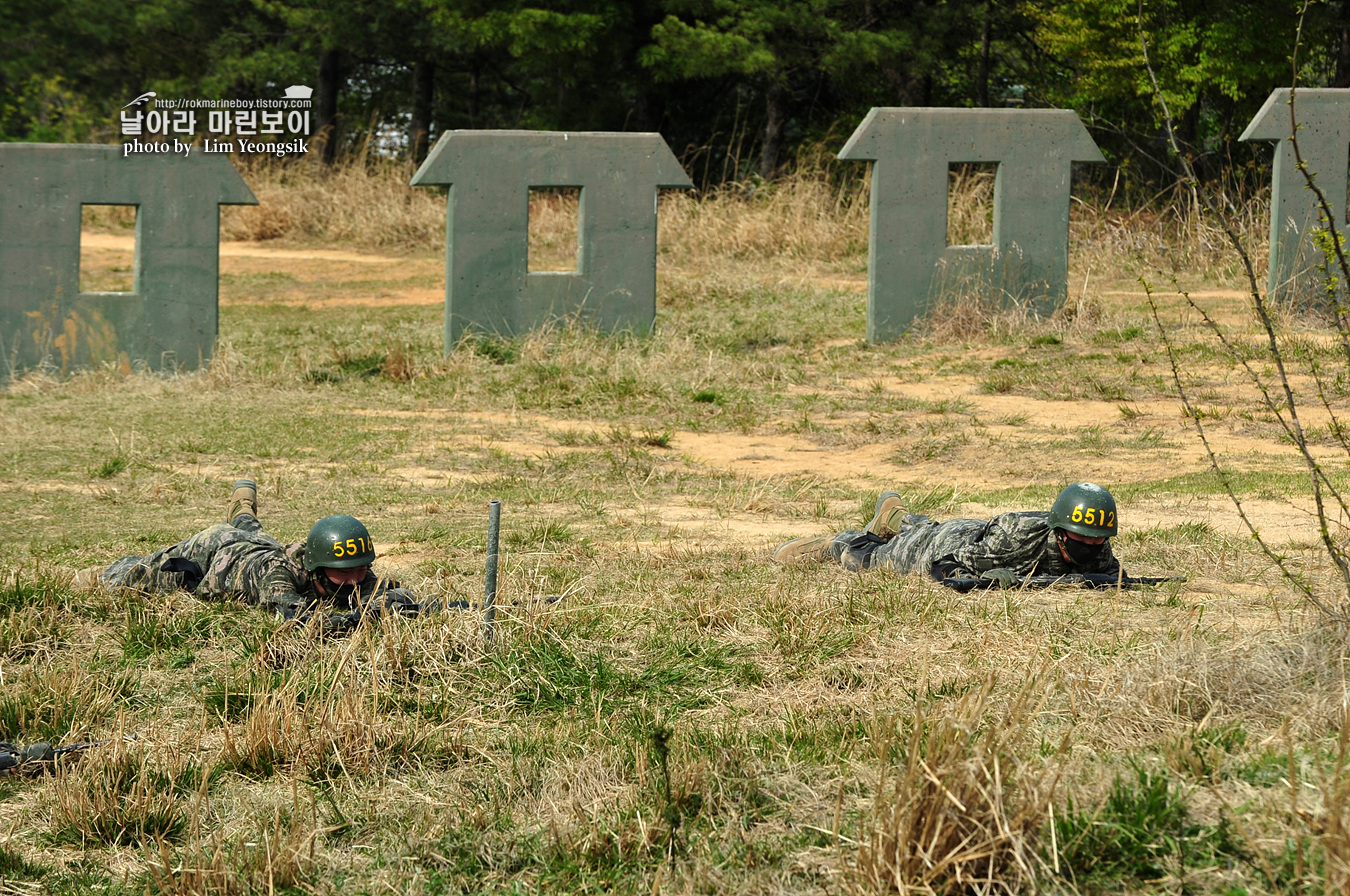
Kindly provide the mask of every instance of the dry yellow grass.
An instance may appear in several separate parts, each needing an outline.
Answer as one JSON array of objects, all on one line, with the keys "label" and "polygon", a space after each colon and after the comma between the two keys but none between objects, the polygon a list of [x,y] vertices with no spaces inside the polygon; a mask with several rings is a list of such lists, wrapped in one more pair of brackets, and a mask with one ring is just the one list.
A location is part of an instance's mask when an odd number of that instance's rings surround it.
[{"label": "dry yellow grass", "polygon": [[[856,871],[860,891],[897,894],[1016,893],[1032,886],[1041,875],[1042,835],[1053,797],[1053,778],[1040,760],[1027,758],[1026,743],[1043,694],[1033,678],[1006,708],[996,712],[990,705],[994,684],[992,679],[939,717],[930,718],[921,710],[909,721],[902,761],[893,771],[883,757],[882,775],[869,822],[871,829],[859,846]],[[882,736],[877,748],[884,758],[892,745]]]},{"label": "dry yellow grass", "polygon": [[[661,200],[662,325],[651,339],[606,338],[574,323],[441,354],[435,306],[298,305],[342,284],[272,261],[233,274],[238,304],[223,307],[222,342],[208,370],[168,377],[99,369],[65,380],[38,372],[2,394],[6,532],[0,630],[0,720],[25,736],[65,740],[135,728],[143,743],[90,752],[56,778],[0,781],[0,862],[49,890],[189,894],[538,892],[1086,892],[1048,819],[1101,808],[1115,778],[1136,762],[1167,778],[1204,836],[1236,817],[1242,849],[1176,859],[1152,880],[1106,879],[1107,890],[1200,893],[1332,891],[1344,880],[1346,776],[1332,749],[1342,732],[1344,641],[1296,603],[1225,518],[1156,363],[1157,345],[1135,311],[1096,287],[1181,257],[1183,278],[1224,278],[1212,235],[1184,215],[1075,203],[1072,301],[1053,319],[1035,322],[1021,309],[958,303],[914,340],[867,347],[856,336],[867,247],[866,184],[859,172],[821,166],[757,188],[747,184]],[[370,519],[387,563],[417,589],[448,598],[482,598],[482,504],[499,497],[510,507],[502,588],[525,607],[504,607],[495,641],[483,641],[474,612],[379,624],[337,643],[249,608],[70,588],[66,569],[166,542],[219,515],[224,485],[251,472],[262,482],[269,527],[297,538],[316,516],[351,506]],[[766,564],[774,540],[853,526],[895,476],[912,504],[939,517],[1034,506],[1063,481],[1110,476],[1132,513],[1119,547],[1133,573],[1191,572],[1188,585],[1117,594],[1068,591],[955,594],[918,578]],[[323,178],[305,169],[248,171],[266,207],[225,210],[227,233],[291,244],[403,254],[437,276],[445,201],[406,186],[407,169],[349,166]],[[1304,523],[1274,431],[1194,329],[1179,326],[1198,379],[1245,452],[1236,459],[1283,534]],[[532,210],[566,262],[571,205],[548,200]],[[953,203],[972,235],[987,225],[988,177]],[[1330,570],[1293,534],[1285,548],[1319,582]],[[38,600],[21,591],[35,564],[54,586]],[[1178,833],[1140,826],[1141,851]],[[1318,861],[1284,865],[1288,842]],[[563,591],[566,601],[533,607],[529,600]]]},{"label": "dry yellow grass", "polygon": [[191,783],[185,780],[190,758],[178,747],[148,748],[119,738],[77,764],[73,756],[60,761],[58,775],[45,787],[42,798],[50,810],[52,835],[58,840],[80,846],[127,845],[158,839],[181,840],[189,828]]},{"label": "dry yellow grass", "polygon": [[330,169],[265,161],[246,166],[242,172],[259,201],[259,206],[223,206],[221,228],[224,239],[314,241],[320,240],[376,248],[409,251],[435,249],[443,244],[445,229],[445,201],[443,191],[409,186],[414,168],[400,163],[356,160]]}]

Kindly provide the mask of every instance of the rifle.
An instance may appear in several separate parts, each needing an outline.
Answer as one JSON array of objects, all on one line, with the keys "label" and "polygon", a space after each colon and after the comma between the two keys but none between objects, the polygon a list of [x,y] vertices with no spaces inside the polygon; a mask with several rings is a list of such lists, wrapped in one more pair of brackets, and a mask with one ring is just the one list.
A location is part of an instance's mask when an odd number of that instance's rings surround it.
[{"label": "rifle", "polygon": [[[1070,573],[1062,575],[1034,575],[1017,577],[1010,587],[1021,589],[1039,589],[1061,584],[1078,586],[1089,589],[1100,590],[1120,588],[1124,589],[1187,581],[1186,576],[1159,577],[1115,575],[1100,573]],[[935,577],[942,585],[964,594],[976,589],[987,589],[997,586],[998,582],[992,579],[968,577]]]},{"label": "rifle", "polygon": [[54,748],[49,742],[37,742],[21,750],[12,744],[0,742],[0,773],[22,767],[39,765],[44,769],[50,769],[59,757],[110,744],[120,740],[133,741],[137,737],[133,734],[101,741],[73,744]]},{"label": "rifle", "polygon": [[[356,629],[367,614],[377,619],[387,615],[405,615],[401,608],[384,606],[373,600],[350,612],[336,614],[326,617],[324,624],[325,637],[345,636]],[[485,609],[486,603],[474,603],[463,600],[446,600],[434,599],[423,602],[411,602],[405,607],[415,607],[417,611],[406,614],[411,616],[422,615],[451,610],[476,610]],[[522,601],[512,601],[510,605],[514,607],[552,604],[563,599],[566,595],[549,595]],[[310,616],[296,616],[297,620],[304,621]]]}]

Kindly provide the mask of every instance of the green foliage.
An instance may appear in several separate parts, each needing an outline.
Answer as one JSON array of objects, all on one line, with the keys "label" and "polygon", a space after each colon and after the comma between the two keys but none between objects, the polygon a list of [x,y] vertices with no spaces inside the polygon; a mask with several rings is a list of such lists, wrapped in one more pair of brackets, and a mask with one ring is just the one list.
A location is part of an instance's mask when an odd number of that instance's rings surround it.
[{"label": "green foliage", "polygon": [[1144,329],[1140,326],[1123,326],[1101,330],[1094,334],[1091,341],[1098,345],[1111,345],[1136,340],[1144,336]]},{"label": "green foliage", "polygon": [[[1059,0],[1036,3],[1036,37],[1061,63],[1064,77],[1044,83],[1045,98],[1054,105],[1076,109],[1103,127],[1098,136],[1106,151],[1122,159],[1139,154],[1129,135],[1160,132],[1164,116],[1145,63],[1144,49],[1183,144],[1200,151],[1237,148],[1228,146],[1275,86],[1288,85],[1291,75],[1289,64],[1301,3],[1296,0],[1271,0],[1215,6],[1184,0],[1155,0],[1141,5],[1133,0]],[[1316,55],[1320,47],[1331,46],[1332,34],[1315,19],[1305,33],[1305,58]],[[1317,72],[1307,71],[1304,83],[1316,83]],[[1113,138],[1111,132],[1126,134],[1125,140]]]},{"label": "green foliage", "polygon": [[40,574],[34,575],[25,575],[25,570],[18,570],[0,579],[0,611],[20,609],[33,606],[52,605],[62,597],[66,586],[58,580]]},{"label": "green foliage", "polygon": [[261,95],[268,81],[304,83],[303,50],[292,40],[277,44],[277,18],[247,0],[225,0],[200,9],[171,0],[153,0],[132,4],[62,0],[41,3],[24,0],[9,5],[0,23],[0,139],[76,141],[107,135],[115,126],[117,110],[147,89],[166,95],[216,96]]},{"label": "green foliage", "polygon": [[1268,748],[1257,754],[1249,757],[1242,762],[1233,764],[1229,770],[1230,776],[1256,787],[1271,787],[1281,784],[1290,774],[1289,758],[1287,753]]},{"label": "green foliage", "polygon": [[692,25],[671,14],[652,29],[653,43],[638,56],[642,64],[654,70],[660,80],[681,80],[704,77],[719,77],[731,74],[741,75],[774,74],[782,69],[782,64],[773,44],[776,29],[793,30],[814,25],[820,20],[802,19],[797,4],[752,3],[717,3],[702,5],[697,11],[719,15],[714,26],[697,19]]},{"label": "green foliage", "polygon": [[546,521],[530,525],[522,529],[513,529],[507,533],[504,540],[507,545],[518,548],[543,551],[557,548],[561,545],[573,541],[576,533],[565,522],[555,521]]},{"label": "green foliage", "polygon": [[275,675],[269,679],[255,675],[243,677],[227,674],[212,678],[202,689],[201,698],[204,708],[216,718],[227,721],[236,721],[247,714],[268,690],[279,686],[282,682],[281,675]]},{"label": "green foliage", "polygon": [[480,336],[470,342],[474,353],[482,356],[500,365],[513,364],[519,359],[519,346],[515,341],[494,337]]},{"label": "green foliage", "polygon": [[178,609],[153,605],[138,595],[130,596],[125,604],[126,628],[119,638],[124,661],[130,665],[138,664],[157,655],[178,653],[178,666],[191,662],[191,651],[179,651],[202,641],[210,633],[211,619],[208,613],[185,613]]},{"label": "green foliage", "polygon": [[44,869],[23,859],[20,855],[0,846],[0,880],[8,879],[13,880],[40,880],[44,873]]},{"label": "green foliage", "polygon": [[1077,810],[1071,801],[1063,816],[1055,821],[1059,863],[1065,875],[1079,884],[1103,885],[1116,881],[1146,882],[1206,867],[1222,857],[1239,858],[1244,856],[1226,819],[1213,826],[1192,822],[1185,791],[1165,774],[1136,765],[1132,777],[1117,776],[1104,802],[1094,809]]},{"label": "green foliage", "polygon": [[[805,0],[648,0],[642,3],[433,0],[323,0],[302,4],[223,0],[204,11],[176,0],[135,3],[17,0],[0,21],[0,140],[89,141],[116,134],[117,112],[132,98],[151,89],[163,97],[275,97],[281,85],[313,83],[319,70],[332,79],[317,87],[336,96],[335,146],[361,152],[374,129],[406,128],[413,113],[438,127],[527,127],[576,130],[657,129],[677,148],[700,147],[689,160],[697,181],[746,177],[753,152],[760,150],[759,175],[768,177],[794,149],[840,133],[877,105],[998,106],[1004,101],[1075,108],[1098,124],[1109,152],[1129,150],[1112,132],[1156,132],[1160,120],[1141,61],[1140,23],[1166,98],[1189,141],[1209,149],[1228,139],[1274,85],[1285,83],[1299,4],[1293,0],[1267,0],[1212,8],[1192,0],[1160,0],[1139,6],[1129,0],[1036,0],[1026,3]],[[1339,41],[1336,12],[1318,7],[1305,27],[1305,84],[1322,86]],[[410,91],[415,70],[431,88],[429,97]]]},{"label": "green foliage", "polygon": [[1342,271],[1339,261],[1346,253],[1346,234],[1343,223],[1337,230],[1335,238],[1332,237],[1330,229],[1316,229],[1312,231],[1312,239],[1315,247],[1321,253],[1322,258],[1318,265],[1318,276],[1326,293],[1327,307],[1332,313],[1329,317],[1334,320],[1338,314],[1343,315],[1346,311],[1346,297],[1341,275]]},{"label": "green foliage", "polygon": [[107,459],[98,467],[92,472],[93,478],[103,479],[107,479],[115,476],[126,469],[129,463],[128,459],[124,455],[118,454]]},{"label": "green foliage", "polygon": [[1215,783],[1228,776],[1227,763],[1228,757],[1238,751],[1246,742],[1246,731],[1238,722],[1217,725],[1203,726],[1187,733],[1165,745],[1162,751],[1169,768],[1200,784]]},{"label": "green foliage", "polygon": [[604,704],[613,707],[661,699],[674,708],[702,706],[708,699],[702,689],[710,682],[728,679],[739,673],[728,647],[691,641],[672,642],[646,665],[635,667],[605,649],[581,649],[550,637],[515,646],[510,653],[492,659],[493,665],[517,708],[529,711],[558,711],[572,707]]}]

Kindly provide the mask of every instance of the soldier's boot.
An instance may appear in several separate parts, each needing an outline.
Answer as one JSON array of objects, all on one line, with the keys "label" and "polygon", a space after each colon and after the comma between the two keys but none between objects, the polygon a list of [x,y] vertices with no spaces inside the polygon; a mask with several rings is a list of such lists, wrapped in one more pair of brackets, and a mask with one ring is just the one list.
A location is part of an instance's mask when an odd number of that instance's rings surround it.
[{"label": "soldier's boot", "polygon": [[898,493],[893,491],[885,491],[880,494],[876,503],[873,517],[866,527],[865,531],[882,538],[890,538],[897,534],[899,528],[895,524],[903,513],[902,499]]},{"label": "soldier's boot", "polygon": [[807,562],[829,562],[834,559],[830,547],[834,536],[818,536],[794,539],[778,547],[772,554],[772,561],[781,565],[795,565]]},{"label": "soldier's boot", "polygon": [[247,513],[255,517],[257,516],[257,487],[254,481],[247,479],[239,479],[234,485],[227,507],[226,521],[230,522],[241,513]]},{"label": "soldier's boot", "polygon": [[73,584],[74,588],[85,590],[90,589],[99,584],[104,567],[100,566],[93,566],[78,570],[74,577]]}]

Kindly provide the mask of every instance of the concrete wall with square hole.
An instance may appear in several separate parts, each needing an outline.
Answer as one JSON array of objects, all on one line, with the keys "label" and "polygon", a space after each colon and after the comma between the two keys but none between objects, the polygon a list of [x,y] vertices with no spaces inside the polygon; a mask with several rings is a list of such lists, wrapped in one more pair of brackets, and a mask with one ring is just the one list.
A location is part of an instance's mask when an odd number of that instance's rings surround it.
[{"label": "concrete wall with square hole", "polygon": [[[210,357],[217,331],[219,205],[257,202],[226,158],[201,154],[124,156],[119,146],[0,144],[0,356],[10,373],[35,367],[64,371],[91,364],[143,365],[155,369],[197,366]],[[448,186],[444,346],[447,353],[469,332],[513,337],[554,321],[576,319],[603,330],[646,333],[655,325],[657,190],[693,185],[658,134],[455,131],[444,133],[411,184]],[[838,157],[872,163],[867,338],[875,343],[900,337],[918,315],[945,296],[973,292],[1049,312],[1066,297],[1070,174],[1073,163],[1104,161],[1076,114],[1062,110],[876,108],[855,130]],[[1317,267],[1326,262],[1327,215],[1308,188],[1293,150],[1289,90],[1274,92],[1241,139],[1280,141],[1276,150],[1270,237],[1270,293],[1277,301],[1301,291],[1326,294]],[[1294,101],[1303,166],[1314,172],[1334,223],[1344,233],[1350,187],[1350,90],[1305,90]],[[952,203],[955,181],[975,183],[969,208]]]},{"label": "concrete wall with square hole", "polygon": [[[217,332],[219,205],[258,203],[228,159],[193,151],[187,156],[123,156],[121,146],[0,144],[0,355],[9,373],[38,367],[63,372],[79,367],[113,363],[159,369],[197,366],[210,358]],[[100,240],[95,220],[134,235],[134,248],[127,252],[124,240]]]},{"label": "concrete wall with square hole", "polygon": [[[467,332],[510,337],[559,320],[576,319],[605,331],[649,332],[654,325],[656,305],[656,197],[659,188],[691,188],[692,183],[659,134],[457,130],[444,133],[413,178],[412,185],[447,185],[447,243],[444,348],[449,353]],[[531,193],[551,199],[534,204],[537,212],[552,211],[559,220],[551,238],[531,218]],[[574,224],[566,222],[575,207]]]},{"label": "concrete wall with square hole", "polygon": [[[1278,141],[1274,149],[1269,239],[1268,297],[1280,304],[1309,308],[1325,308],[1328,299],[1327,280],[1320,270],[1328,264],[1332,244],[1327,237],[1331,229],[1325,215],[1329,209],[1333,227],[1343,238],[1347,228],[1350,151],[1350,89],[1299,89],[1292,95],[1288,88],[1279,88],[1272,93],[1238,139],[1245,141]],[[1311,189],[1299,162],[1313,178],[1317,191]],[[1345,284],[1341,283],[1339,301],[1346,302]],[[1297,148],[1291,139],[1297,119]],[[1333,271],[1338,262],[1331,260]]]},{"label": "concrete wall with square hole", "polygon": [[[915,318],[937,302],[972,294],[990,301],[1025,304],[1043,313],[1054,309],[1066,296],[1071,167],[1074,162],[1102,162],[1104,158],[1073,111],[918,108],[873,108],[839,153],[840,158],[873,163],[870,203],[868,341],[888,341],[903,335]],[[950,208],[951,183],[959,177],[987,179],[988,208],[971,210]],[[969,211],[968,222],[954,222],[954,213]],[[974,238],[980,243],[952,242]]]}]

